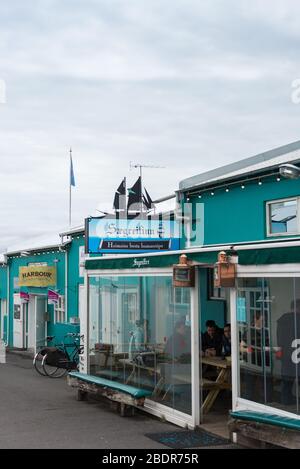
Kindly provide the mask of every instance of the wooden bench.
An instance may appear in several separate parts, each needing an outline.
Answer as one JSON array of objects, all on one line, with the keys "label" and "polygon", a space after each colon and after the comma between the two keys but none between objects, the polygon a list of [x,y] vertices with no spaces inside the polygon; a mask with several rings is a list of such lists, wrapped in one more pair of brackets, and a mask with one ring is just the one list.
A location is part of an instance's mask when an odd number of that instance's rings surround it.
[{"label": "wooden bench", "polygon": [[151,396],[152,392],[144,389],[138,388],[114,381],[78,372],[70,372],[68,375],[68,384],[77,389],[77,400],[81,401],[86,399],[89,393],[99,396],[105,397],[118,404],[121,416],[127,415],[127,410],[131,409],[131,415],[133,415],[135,407],[142,407],[146,397]]},{"label": "wooden bench", "polygon": [[236,433],[237,443],[252,448],[265,448],[267,445],[294,449],[300,449],[300,420],[292,418],[280,416],[276,414],[270,414],[262,412],[246,411],[236,411],[230,413],[231,419],[229,422],[229,428],[231,436]]}]

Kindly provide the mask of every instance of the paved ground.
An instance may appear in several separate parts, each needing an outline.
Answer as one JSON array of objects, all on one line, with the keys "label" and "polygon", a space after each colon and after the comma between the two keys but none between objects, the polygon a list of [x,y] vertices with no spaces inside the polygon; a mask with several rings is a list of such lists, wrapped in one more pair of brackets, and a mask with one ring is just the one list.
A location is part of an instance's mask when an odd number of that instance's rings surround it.
[{"label": "paved ground", "polygon": [[31,360],[13,355],[7,354],[7,364],[0,364],[0,449],[27,448],[63,448],[128,449],[132,448],[157,449],[166,447],[144,436],[147,433],[180,430],[171,424],[162,422],[142,412],[133,417],[123,418],[108,406],[106,401],[76,402],[75,397],[75,391],[66,385],[66,378],[52,379],[40,376],[33,370]]}]

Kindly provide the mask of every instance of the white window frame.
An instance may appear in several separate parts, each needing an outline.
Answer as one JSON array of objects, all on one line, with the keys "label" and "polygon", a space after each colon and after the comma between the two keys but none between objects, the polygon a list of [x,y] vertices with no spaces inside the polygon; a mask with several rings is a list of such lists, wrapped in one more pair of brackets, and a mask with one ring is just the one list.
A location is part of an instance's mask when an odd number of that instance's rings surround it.
[{"label": "white window frame", "polygon": [[[159,403],[146,399],[144,407],[145,411],[158,417],[185,428],[193,429],[200,424],[200,413],[199,390],[200,383],[199,374],[199,332],[199,319],[198,288],[191,288],[190,293],[191,297],[190,302],[192,339],[191,344],[192,359],[191,368],[192,390],[192,415],[188,415]],[[112,276],[123,277],[131,276],[142,277],[146,276],[151,277],[161,276],[164,277],[172,277],[173,271],[169,268],[149,268],[141,270],[131,269],[120,269],[113,270],[107,269],[103,270],[85,271],[85,317],[86,319],[85,328],[81,330],[84,334],[86,344],[89,344],[89,280],[94,277],[108,277]],[[87,375],[89,372],[89,356],[87,352],[88,347],[85,346],[81,368]],[[196,268],[195,277],[196,285],[198,285],[198,272]]]},{"label": "white window frame", "polygon": [[31,262],[27,263],[27,266],[48,266],[48,263],[46,262]]},{"label": "white window frame", "polygon": [[[290,236],[299,235],[300,233],[300,198],[299,196],[295,196],[293,197],[285,198],[273,200],[266,202],[266,210],[267,232],[267,237],[275,237]],[[295,200],[297,204],[297,213],[296,217],[297,223],[297,230],[296,232],[274,233],[271,232],[271,222],[270,209],[272,205],[277,203],[293,201],[294,200]]]},{"label": "white window frame", "polygon": [[[235,411],[246,410],[255,411],[259,411],[300,420],[300,415],[268,405],[257,403],[240,397],[240,370],[238,356],[239,356],[238,337],[238,332],[236,315],[237,299],[237,288],[231,288],[230,299],[231,323],[231,335],[235,338],[232,342],[232,410]],[[252,265],[249,266],[239,265],[237,269],[237,278],[257,277],[300,277],[300,264],[270,264],[262,266]]]},{"label": "white window frame", "polygon": [[60,323],[65,323],[66,321],[65,299],[65,296],[63,295],[59,295],[59,298],[57,302],[55,303],[54,304],[54,322],[55,324]]}]

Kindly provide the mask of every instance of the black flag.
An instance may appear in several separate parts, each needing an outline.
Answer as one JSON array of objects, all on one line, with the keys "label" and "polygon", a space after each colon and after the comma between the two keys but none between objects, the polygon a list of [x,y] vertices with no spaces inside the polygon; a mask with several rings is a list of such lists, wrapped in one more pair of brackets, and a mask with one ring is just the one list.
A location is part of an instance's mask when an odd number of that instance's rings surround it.
[{"label": "black flag", "polygon": [[126,181],[124,177],[115,194],[113,205],[113,207],[115,210],[116,211],[122,210],[126,210]]},{"label": "black flag", "polygon": [[132,187],[128,189],[128,195],[129,193],[128,202],[128,210],[135,211],[141,211],[142,193],[141,181],[141,177],[140,176]]},{"label": "black flag", "polygon": [[152,209],[154,205],[152,200],[149,194],[146,189],[147,188],[144,188],[145,192],[145,195],[143,195],[143,202],[146,207],[148,210]]}]

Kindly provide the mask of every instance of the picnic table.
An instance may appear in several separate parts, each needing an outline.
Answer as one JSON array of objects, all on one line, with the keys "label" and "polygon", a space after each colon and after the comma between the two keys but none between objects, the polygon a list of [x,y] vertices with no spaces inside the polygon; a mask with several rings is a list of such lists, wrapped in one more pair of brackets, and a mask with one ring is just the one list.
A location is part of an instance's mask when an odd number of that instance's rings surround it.
[{"label": "picnic table", "polygon": [[[229,356],[229,359],[225,359],[218,357],[201,357],[201,361],[203,365],[214,367],[217,369],[217,379],[213,380],[203,380],[203,389],[210,389],[202,405],[201,409],[203,413],[207,413],[211,408],[219,394],[221,390],[227,389],[231,390],[231,361]],[[208,383],[205,386],[205,381]]]}]

